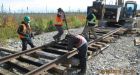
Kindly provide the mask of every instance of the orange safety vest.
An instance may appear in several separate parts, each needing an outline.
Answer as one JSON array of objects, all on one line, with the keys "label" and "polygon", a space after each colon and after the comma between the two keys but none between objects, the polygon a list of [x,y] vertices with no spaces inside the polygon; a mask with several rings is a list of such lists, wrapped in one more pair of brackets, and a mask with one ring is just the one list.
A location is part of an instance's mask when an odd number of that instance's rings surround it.
[{"label": "orange safety vest", "polygon": [[[22,24],[23,28],[23,33],[26,33],[24,34],[29,33],[31,32],[31,27],[29,25],[28,29],[25,24]],[[19,38],[21,39],[24,38],[24,35],[19,34]]]},{"label": "orange safety vest", "polygon": [[63,21],[61,17],[56,16],[56,22],[55,26],[62,26],[63,25]]}]

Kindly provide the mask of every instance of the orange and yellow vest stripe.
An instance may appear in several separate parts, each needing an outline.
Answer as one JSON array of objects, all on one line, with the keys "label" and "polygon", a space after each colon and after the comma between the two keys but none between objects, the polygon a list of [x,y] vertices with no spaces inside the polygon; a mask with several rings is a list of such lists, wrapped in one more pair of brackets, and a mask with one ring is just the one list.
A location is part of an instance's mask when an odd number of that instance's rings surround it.
[{"label": "orange and yellow vest stripe", "polygon": [[[23,33],[26,34],[31,32],[31,27],[29,25],[28,29],[25,24],[22,24],[23,28]],[[19,33],[19,37],[20,39],[25,38],[25,36],[20,34]]]},{"label": "orange and yellow vest stripe", "polygon": [[62,26],[63,25],[63,21],[61,17],[56,16],[56,22],[55,26]]}]

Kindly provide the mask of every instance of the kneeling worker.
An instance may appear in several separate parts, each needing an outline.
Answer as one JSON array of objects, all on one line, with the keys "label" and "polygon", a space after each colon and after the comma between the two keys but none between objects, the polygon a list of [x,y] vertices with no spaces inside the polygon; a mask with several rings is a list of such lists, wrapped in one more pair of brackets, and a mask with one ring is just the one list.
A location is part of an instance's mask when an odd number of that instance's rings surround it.
[{"label": "kneeling worker", "polygon": [[87,55],[87,51],[88,47],[87,46],[87,41],[86,40],[83,36],[79,35],[75,35],[77,36],[70,34],[68,34],[68,36],[67,34],[65,38],[68,40],[68,49],[69,51],[72,50],[73,47],[76,47],[78,51],[78,58],[80,59],[80,63],[78,67],[82,70],[77,74],[81,75],[84,75],[86,72],[86,65]]}]

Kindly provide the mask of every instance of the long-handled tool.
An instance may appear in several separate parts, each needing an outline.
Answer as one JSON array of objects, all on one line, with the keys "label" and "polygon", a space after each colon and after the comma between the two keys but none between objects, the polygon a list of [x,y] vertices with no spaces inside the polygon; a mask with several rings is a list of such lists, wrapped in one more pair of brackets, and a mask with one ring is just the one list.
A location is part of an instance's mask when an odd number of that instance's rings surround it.
[{"label": "long-handled tool", "polygon": [[64,15],[64,19],[66,26],[66,27],[68,34],[70,34],[69,29],[66,18],[65,13],[63,11]]}]

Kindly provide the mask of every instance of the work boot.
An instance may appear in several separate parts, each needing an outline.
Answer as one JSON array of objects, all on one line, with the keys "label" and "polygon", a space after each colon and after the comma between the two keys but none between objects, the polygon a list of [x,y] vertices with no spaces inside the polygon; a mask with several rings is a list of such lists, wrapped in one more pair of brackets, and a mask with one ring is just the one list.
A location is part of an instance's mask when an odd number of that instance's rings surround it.
[{"label": "work boot", "polygon": [[72,66],[72,68],[81,69],[81,67],[79,66]]},{"label": "work boot", "polygon": [[86,75],[86,72],[85,71],[82,71],[78,72],[78,75]]},{"label": "work boot", "polygon": [[57,40],[57,39],[54,35],[53,38],[56,42]]},{"label": "work boot", "polygon": [[57,44],[60,40],[60,38],[56,38],[55,35],[53,38]]}]

